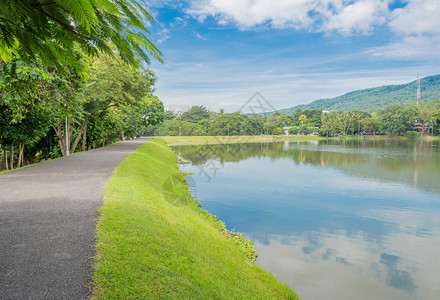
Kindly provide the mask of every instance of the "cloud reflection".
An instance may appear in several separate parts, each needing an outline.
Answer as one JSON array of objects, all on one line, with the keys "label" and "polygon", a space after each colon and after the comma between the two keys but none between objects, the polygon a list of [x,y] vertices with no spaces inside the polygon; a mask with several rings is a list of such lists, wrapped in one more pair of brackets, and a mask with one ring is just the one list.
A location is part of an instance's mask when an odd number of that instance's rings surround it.
[{"label": "cloud reflection", "polygon": [[371,243],[364,232],[354,233],[340,230],[332,234],[323,231],[319,232],[305,232],[301,235],[288,236],[273,234],[248,233],[245,235],[255,241],[255,247],[260,254],[258,264],[278,275],[278,278],[291,286],[305,299],[361,299],[368,295],[368,299],[436,299],[440,292],[437,277],[440,262],[436,253],[439,245],[440,235],[440,231],[436,231],[434,238],[422,238],[414,235],[401,233],[391,234],[386,237],[383,243]]}]

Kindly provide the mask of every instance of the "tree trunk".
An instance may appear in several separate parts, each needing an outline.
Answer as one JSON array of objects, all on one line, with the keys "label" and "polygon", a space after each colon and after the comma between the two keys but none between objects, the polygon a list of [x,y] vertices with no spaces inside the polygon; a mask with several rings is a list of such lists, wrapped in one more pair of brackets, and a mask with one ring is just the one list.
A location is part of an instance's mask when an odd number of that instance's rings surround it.
[{"label": "tree trunk", "polygon": [[22,142],[21,153],[21,166],[25,165],[24,164],[24,145]]},{"label": "tree trunk", "polygon": [[86,141],[87,125],[87,121],[88,117],[86,117],[85,121],[85,125],[83,133],[82,147],[82,151],[86,151]]},{"label": "tree trunk", "polygon": [[8,159],[8,157],[6,148],[5,146],[3,154],[4,162],[5,170],[9,170]]},{"label": "tree trunk", "polygon": [[18,145],[18,149],[19,153],[17,167],[20,167],[24,164],[22,163],[23,157],[23,150],[24,146],[23,143],[19,143]]},{"label": "tree trunk", "polygon": [[13,156],[13,152],[14,148],[12,144],[10,147],[11,147],[10,150],[10,169],[12,170],[14,169],[14,165],[13,163],[14,161]]},{"label": "tree trunk", "polygon": [[71,147],[70,152],[70,153],[74,153],[79,142],[81,138],[82,134],[82,133],[87,125],[87,118],[89,117],[86,117],[83,122],[77,135],[74,142]]},{"label": "tree trunk", "polygon": [[426,130],[426,127],[427,123],[422,121],[421,126],[421,137],[423,137]]},{"label": "tree trunk", "polygon": [[121,141],[124,141],[124,132],[122,128],[121,133]]},{"label": "tree trunk", "polygon": [[64,136],[62,132],[61,123],[59,123],[56,127],[52,125],[53,129],[54,129],[57,136],[58,137],[61,150],[63,156],[66,156],[66,151]]},{"label": "tree trunk", "polygon": [[[66,149],[70,149],[72,134],[73,130],[73,126],[71,126],[71,122],[72,121],[68,120],[67,125],[67,129],[68,135]],[[69,153],[74,153],[72,152],[71,152]]]}]

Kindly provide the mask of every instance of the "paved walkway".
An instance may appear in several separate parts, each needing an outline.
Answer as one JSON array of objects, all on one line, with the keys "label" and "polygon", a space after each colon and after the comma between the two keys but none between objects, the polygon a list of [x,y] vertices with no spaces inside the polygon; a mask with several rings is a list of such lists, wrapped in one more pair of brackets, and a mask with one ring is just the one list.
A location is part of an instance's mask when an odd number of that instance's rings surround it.
[{"label": "paved walkway", "polygon": [[125,157],[150,139],[142,138],[116,144],[103,148],[74,155],[0,175],[0,299],[85,299],[89,297],[94,252],[95,224],[98,214],[97,207],[102,206],[102,193],[106,182],[114,169]]}]

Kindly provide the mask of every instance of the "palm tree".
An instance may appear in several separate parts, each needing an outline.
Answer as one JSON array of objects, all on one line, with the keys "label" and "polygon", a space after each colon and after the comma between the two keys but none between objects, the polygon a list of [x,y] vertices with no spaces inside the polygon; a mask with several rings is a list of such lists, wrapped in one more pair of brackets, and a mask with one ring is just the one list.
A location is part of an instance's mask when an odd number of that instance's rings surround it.
[{"label": "palm tree", "polygon": [[299,117],[299,122],[300,120],[301,125],[304,125],[304,123],[307,119],[307,117],[303,114],[302,113]]}]

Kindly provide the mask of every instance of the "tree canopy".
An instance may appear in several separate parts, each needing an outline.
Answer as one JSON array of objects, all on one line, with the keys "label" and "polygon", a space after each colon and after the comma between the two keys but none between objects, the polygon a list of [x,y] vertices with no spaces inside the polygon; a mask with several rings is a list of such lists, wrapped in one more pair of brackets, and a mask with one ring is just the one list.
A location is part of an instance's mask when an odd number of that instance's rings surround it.
[{"label": "tree canopy", "polygon": [[162,63],[161,53],[146,35],[150,33],[144,23],[144,19],[150,22],[156,22],[144,6],[134,0],[24,0],[16,1],[0,0],[0,56],[3,61],[10,62],[15,58],[20,58],[26,61],[31,61],[38,57],[47,66],[75,65],[78,59],[77,54],[73,49],[78,48],[87,55],[94,56],[101,52],[114,55],[111,44],[115,46],[118,53],[122,60],[133,65],[137,65],[140,59],[149,63],[149,55]]}]

